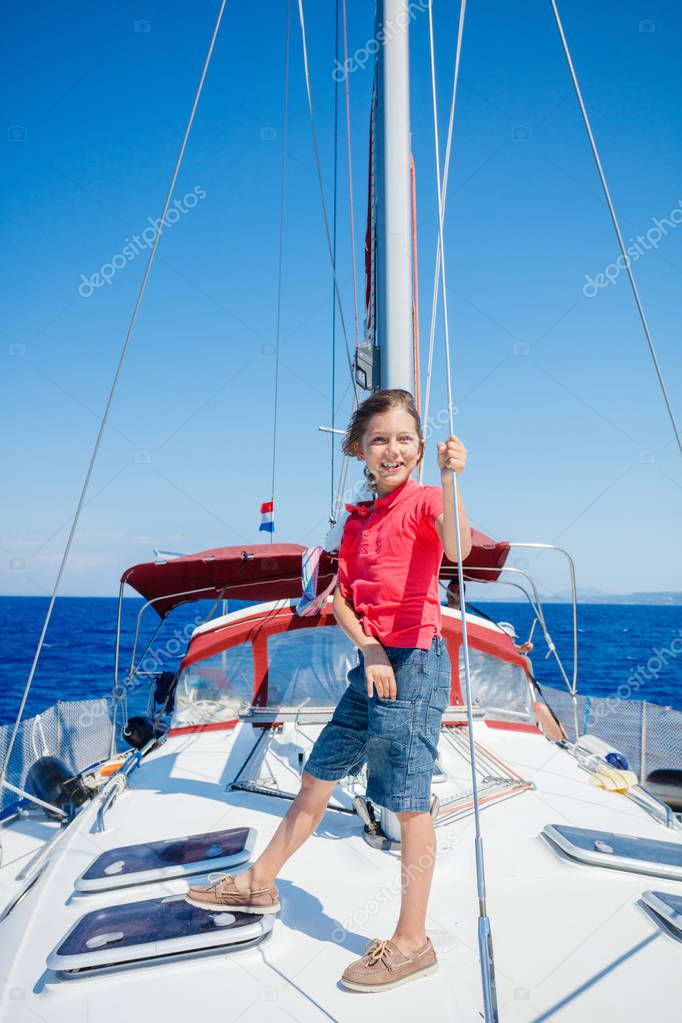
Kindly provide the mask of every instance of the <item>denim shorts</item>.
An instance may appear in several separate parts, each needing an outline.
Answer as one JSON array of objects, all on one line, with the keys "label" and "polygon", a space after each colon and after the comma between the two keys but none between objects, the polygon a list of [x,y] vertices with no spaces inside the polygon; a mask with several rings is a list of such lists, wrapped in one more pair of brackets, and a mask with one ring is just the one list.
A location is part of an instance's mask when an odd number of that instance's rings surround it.
[{"label": "denim shorts", "polygon": [[374,687],[371,698],[367,693],[363,654],[359,650],[359,663],[348,671],[348,685],[333,714],[320,733],[304,766],[304,771],[321,780],[336,780],[359,773],[366,760],[368,766],[367,799],[393,811],[430,811],[431,783],[437,752],[442,716],[450,701],[451,665],[445,640],[435,635],[429,649],[384,646],[393,668],[397,690],[397,699],[379,698]]}]

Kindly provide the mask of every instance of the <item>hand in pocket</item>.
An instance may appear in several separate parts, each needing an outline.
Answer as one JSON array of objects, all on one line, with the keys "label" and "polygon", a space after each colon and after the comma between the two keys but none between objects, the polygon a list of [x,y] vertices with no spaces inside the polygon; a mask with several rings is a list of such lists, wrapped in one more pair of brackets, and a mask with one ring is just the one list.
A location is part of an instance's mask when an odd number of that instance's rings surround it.
[{"label": "hand in pocket", "polygon": [[363,652],[365,673],[368,697],[371,698],[375,689],[377,696],[386,699],[397,699],[397,687],[393,668],[388,657],[380,643],[368,645]]}]

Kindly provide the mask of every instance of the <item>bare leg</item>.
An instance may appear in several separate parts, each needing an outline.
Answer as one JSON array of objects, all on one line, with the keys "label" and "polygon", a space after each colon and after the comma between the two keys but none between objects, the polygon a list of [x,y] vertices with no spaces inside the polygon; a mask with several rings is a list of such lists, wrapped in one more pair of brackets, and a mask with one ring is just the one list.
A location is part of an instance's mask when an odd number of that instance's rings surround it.
[{"label": "bare leg", "polygon": [[272,885],[283,865],[314,831],[324,814],[329,797],[337,782],[320,780],[303,771],[300,790],[267,846],[247,871],[235,877],[235,882],[238,890],[245,893],[250,889]]},{"label": "bare leg", "polygon": [[402,894],[400,915],[391,939],[405,955],[411,956],[425,945],[427,938],[425,932],[425,920],[436,855],[436,844],[435,831],[431,814],[427,812],[398,812],[397,816],[401,827],[401,886]]}]

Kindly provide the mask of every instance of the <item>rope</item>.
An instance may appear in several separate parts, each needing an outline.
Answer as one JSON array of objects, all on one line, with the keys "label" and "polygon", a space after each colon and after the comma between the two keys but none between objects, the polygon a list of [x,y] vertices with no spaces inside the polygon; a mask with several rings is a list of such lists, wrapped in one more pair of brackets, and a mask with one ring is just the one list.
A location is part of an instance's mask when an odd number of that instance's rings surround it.
[{"label": "rope", "polygon": [[632,270],[630,260],[627,255],[619,223],[607,183],[591,126],[580,88],[557,6],[556,0],[550,0],[559,33],[583,119],[619,246],[625,265],[636,306],[646,338],[655,370],[679,451],[682,455],[682,441],[667,392],[642,304]]},{"label": "rope", "polygon": [[376,330],[376,190],[375,167],[376,158],[375,143],[375,125],[378,96],[377,67],[375,71],[370,109],[368,174],[367,185],[367,216],[364,247],[365,277],[365,315],[368,341],[374,345]]},{"label": "rope", "polygon": [[317,134],[315,126],[310,77],[303,5],[303,0],[298,0],[299,17],[301,33],[306,88],[317,177],[319,187],[325,233],[333,278],[339,317],[344,337],[349,371],[354,387],[354,399],[357,404],[357,386],[353,378],[352,362],[348,342],[347,332],[334,256],[331,232],[324,195],[324,190]]},{"label": "rope", "polygon": [[[332,289],[332,348],[331,371],[331,432],[330,436],[331,452],[330,495],[330,520],[334,513],[334,477],[335,455],[335,389],[336,347],[336,307],[334,289]],[[338,160],[339,84],[335,81],[334,92],[334,135],[333,158],[333,212],[332,216],[333,230],[333,261],[336,265],[337,254],[338,200]],[[334,55],[337,67],[339,55],[339,0],[336,0],[335,17],[335,40]]]},{"label": "rope", "polygon": [[[291,32],[291,0],[287,0],[287,22],[285,55],[283,117],[281,167],[278,270],[277,287],[274,402],[273,423],[271,490],[271,499],[274,508],[275,492],[276,448],[279,372],[279,362],[281,331],[281,318],[285,211],[287,131],[289,89],[290,38]],[[270,543],[274,542],[274,533],[270,532]]]},{"label": "rope", "polygon": [[[413,358],[414,388],[417,411],[420,412],[421,404],[420,357],[419,334],[418,274],[417,243],[416,185],[416,173],[414,159],[411,153],[410,160],[411,201],[412,250],[413,272]],[[420,465],[420,470],[423,463],[423,459]]]},{"label": "rope", "polygon": [[201,75],[164,205],[160,222],[161,226],[155,237],[129,325],[92,454],[55,583],[14,727],[0,773],[0,786],[4,783],[10,758],[28,695],[35,673],[52,613],[83,506],[116,390],[133,332],[144,292],[151,272],[163,226],[180,168],[211,58],[227,0],[222,0]]},{"label": "rope", "polygon": [[[484,855],[480,824],[480,813],[474,732],[470,666],[462,557],[458,486],[456,472],[451,470],[454,512],[462,639],[469,748],[474,816],[477,889],[479,908],[479,952],[481,964],[485,1018],[488,1023],[498,1019],[491,930],[487,914]],[[438,239],[442,288],[446,371],[450,434],[454,433],[449,329],[443,228],[446,178],[442,189],[441,184],[438,122],[432,4],[429,0],[428,10],[429,18],[430,60],[438,205]],[[461,0],[451,111],[451,127],[454,122],[454,112],[461,53],[466,0]],[[448,145],[445,166],[446,175],[449,167],[451,149]]]},{"label": "rope", "polygon": [[[356,353],[359,345],[360,332],[359,325],[358,281],[354,209],[354,202],[351,133],[349,82],[349,76],[347,73],[344,77],[344,85],[349,196],[349,204],[354,316],[355,343]],[[349,457],[344,455],[336,493],[332,501],[332,510],[330,518],[330,526],[335,525],[341,512],[342,495],[345,487],[349,464]],[[346,0],[342,0],[342,23],[343,33],[344,67],[348,67],[348,44]],[[335,106],[335,193],[336,189],[336,104]],[[336,237],[333,254],[336,255]],[[337,1],[337,19],[338,17],[338,0]],[[333,461],[332,463],[332,479],[333,477]],[[355,397],[357,402],[357,392]]]},{"label": "rope", "polygon": [[[464,19],[466,8],[466,0],[462,1],[460,12],[454,73],[445,156],[445,163],[442,188],[437,189],[445,212],[454,126],[454,120],[459,79],[459,75]],[[439,233],[437,242],[436,263],[432,300],[425,400],[424,421],[428,422],[428,409],[430,396],[433,356],[435,348],[435,332],[441,273],[441,238]],[[429,3],[431,52],[433,60],[433,32],[431,4]],[[422,481],[423,461],[419,468],[419,481]],[[437,163],[437,177],[439,177],[440,162],[438,158]],[[436,87],[432,78],[432,88]],[[438,151],[438,138],[435,145]]]},{"label": "rope", "polygon": [[[344,75],[345,95],[346,127],[348,164],[350,225],[353,278],[354,316],[356,346],[359,339],[359,316],[357,270],[355,235],[352,160],[349,85],[349,74]],[[348,68],[348,48],[346,0],[342,0],[342,14],[344,57],[344,67]]]},{"label": "rope", "polygon": [[[358,390],[353,371],[353,366],[349,347],[348,336],[336,266],[335,254],[324,195],[324,189],[313,107],[303,4],[303,0],[298,0],[299,19],[300,25],[306,89],[315,161],[326,240],[333,278],[339,320],[341,324],[344,340],[350,381],[353,388],[353,410],[358,406]],[[333,505],[331,519],[335,517],[335,508],[339,508],[341,493],[341,481],[340,481],[336,499]]]}]

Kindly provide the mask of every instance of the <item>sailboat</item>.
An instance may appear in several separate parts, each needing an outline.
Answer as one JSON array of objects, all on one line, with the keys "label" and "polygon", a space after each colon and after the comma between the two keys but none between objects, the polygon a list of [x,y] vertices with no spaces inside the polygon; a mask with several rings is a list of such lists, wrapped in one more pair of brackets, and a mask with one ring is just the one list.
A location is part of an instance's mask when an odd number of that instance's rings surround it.
[{"label": "sailboat", "polygon": [[[365,772],[339,780],[320,825],[277,878],[283,907],[277,915],[201,911],[183,899],[190,884],[205,884],[216,871],[240,872],[268,841],[298,792],[307,756],[342,692],[358,653],[337,624],[330,605],[337,560],[331,539],[316,548],[273,542],[162,556],[125,570],[120,585],[113,698],[63,704],[23,721],[2,730],[0,910],[0,1021],[151,1018],[180,1023],[200,1013],[226,1020],[259,1020],[275,1012],[300,1021],[374,1019],[378,1004],[342,988],[338,977],[371,936],[390,932],[400,902],[400,828],[393,812],[366,799]],[[450,704],[443,716],[430,805],[439,848],[426,926],[439,960],[438,973],[383,995],[382,1009],[395,1020],[431,1019],[505,1021],[679,1019],[682,996],[682,834],[679,762],[682,716],[629,700],[612,701],[607,713],[578,693],[575,577],[568,553],[574,627],[571,676],[549,633],[537,587],[530,574],[508,563],[510,551],[523,545],[477,534],[465,563],[442,561],[441,581],[458,580],[460,605],[443,607],[443,629],[453,667]],[[377,83],[372,118],[366,336],[353,361],[354,382],[362,391],[395,386],[418,392],[412,245],[390,243],[412,238],[409,104],[409,8],[406,0],[377,0]],[[565,681],[565,692],[542,689],[529,655],[518,648],[507,627],[467,608],[464,585],[471,581],[521,588]],[[143,678],[142,616],[165,622],[179,606],[211,600],[205,620],[190,633],[178,673],[152,673],[148,716],[126,717],[127,690]],[[142,597],[130,669],[121,659],[122,601],[130,589]],[[225,5],[223,0],[166,203],[168,207]],[[439,187],[439,271],[444,274],[443,220],[446,173]],[[123,349],[123,360],[158,243],[157,237]],[[298,3],[305,55],[304,2]],[[461,4],[458,59],[466,4]]]}]

